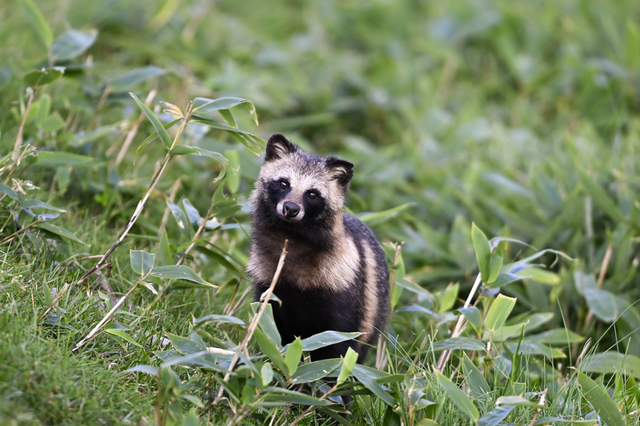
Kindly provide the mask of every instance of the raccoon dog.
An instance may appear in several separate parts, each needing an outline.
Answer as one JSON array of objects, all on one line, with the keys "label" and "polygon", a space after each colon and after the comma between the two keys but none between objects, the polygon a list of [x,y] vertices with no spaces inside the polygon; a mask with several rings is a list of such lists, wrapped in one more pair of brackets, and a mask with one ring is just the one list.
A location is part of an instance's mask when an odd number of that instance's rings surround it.
[{"label": "raccoon dog", "polygon": [[265,158],[251,197],[253,224],[248,274],[252,277],[256,299],[267,290],[273,278],[285,239],[289,240],[286,260],[274,292],[282,304],[272,303],[275,321],[282,338],[282,344],[288,344],[298,337],[305,338],[324,331],[363,332],[358,341],[348,341],[311,351],[312,360],[341,357],[350,346],[359,354],[358,361],[363,362],[369,345],[375,344],[378,334],[386,325],[389,300],[389,275],[384,255],[372,231],[358,219],[344,212],[344,201],[353,173],[353,163],[335,158],[324,158],[302,151],[280,134],[274,134],[268,141]]}]

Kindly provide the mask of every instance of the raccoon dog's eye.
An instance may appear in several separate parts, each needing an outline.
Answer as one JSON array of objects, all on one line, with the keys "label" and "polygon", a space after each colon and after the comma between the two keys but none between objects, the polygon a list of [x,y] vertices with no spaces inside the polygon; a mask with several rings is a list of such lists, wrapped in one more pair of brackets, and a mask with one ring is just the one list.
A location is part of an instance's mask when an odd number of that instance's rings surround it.
[{"label": "raccoon dog's eye", "polygon": [[289,183],[287,181],[283,180],[282,179],[279,183],[281,189],[287,189],[289,187]]},{"label": "raccoon dog's eye", "polygon": [[317,197],[317,193],[313,191],[312,191],[308,193],[308,197],[312,199],[318,198]]}]

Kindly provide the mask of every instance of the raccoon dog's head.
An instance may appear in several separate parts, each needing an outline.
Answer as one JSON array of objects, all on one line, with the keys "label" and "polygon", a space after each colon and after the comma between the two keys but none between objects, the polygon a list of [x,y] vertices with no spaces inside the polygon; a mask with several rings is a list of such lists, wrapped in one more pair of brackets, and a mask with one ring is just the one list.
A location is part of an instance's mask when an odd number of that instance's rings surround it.
[{"label": "raccoon dog's head", "polygon": [[304,152],[290,142],[282,134],[273,134],[267,144],[265,159],[251,197],[254,219],[264,219],[260,224],[285,230],[301,230],[319,226],[327,229],[331,227],[336,217],[342,217],[345,197],[353,174],[353,163],[332,157],[326,158]]}]

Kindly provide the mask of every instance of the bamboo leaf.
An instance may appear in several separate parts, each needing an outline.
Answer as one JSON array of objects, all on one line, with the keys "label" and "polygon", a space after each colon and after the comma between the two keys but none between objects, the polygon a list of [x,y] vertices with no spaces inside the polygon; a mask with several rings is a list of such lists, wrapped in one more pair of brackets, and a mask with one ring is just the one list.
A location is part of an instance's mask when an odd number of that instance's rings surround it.
[{"label": "bamboo leaf", "polygon": [[624,426],[626,425],[615,403],[609,396],[606,391],[590,378],[584,374],[576,371],[578,382],[583,389],[583,395],[591,404],[599,415],[608,426]]},{"label": "bamboo leaf", "polygon": [[140,101],[134,93],[130,92],[130,95],[134,100],[138,106],[142,109],[144,113],[152,124],[154,128],[161,140],[163,144],[166,149],[170,149],[172,146],[172,141],[167,131],[155,114],[142,102]]}]

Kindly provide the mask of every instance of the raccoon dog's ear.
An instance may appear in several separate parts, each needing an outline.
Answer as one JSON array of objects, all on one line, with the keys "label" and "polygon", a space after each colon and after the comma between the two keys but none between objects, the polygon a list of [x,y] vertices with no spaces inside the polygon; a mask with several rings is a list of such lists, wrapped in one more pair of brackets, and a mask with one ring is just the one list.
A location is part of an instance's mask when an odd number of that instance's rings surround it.
[{"label": "raccoon dog's ear", "polygon": [[272,135],[269,139],[267,144],[265,158],[265,162],[267,162],[282,158],[297,151],[297,147],[285,138],[282,134],[277,133]]},{"label": "raccoon dog's ear", "polygon": [[352,178],[353,176],[353,168],[354,166],[351,162],[333,157],[329,157],[326,161],[327,166],[332,177],[332,179],[336,180],[343,186],[347,186]]}]

